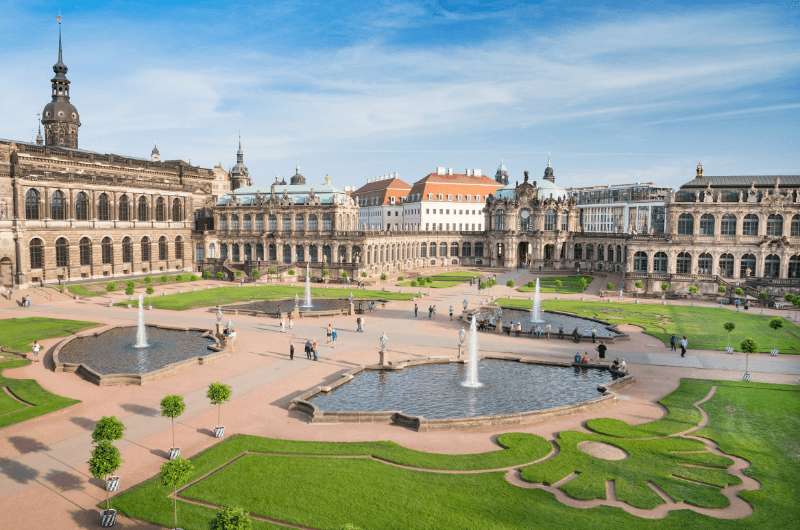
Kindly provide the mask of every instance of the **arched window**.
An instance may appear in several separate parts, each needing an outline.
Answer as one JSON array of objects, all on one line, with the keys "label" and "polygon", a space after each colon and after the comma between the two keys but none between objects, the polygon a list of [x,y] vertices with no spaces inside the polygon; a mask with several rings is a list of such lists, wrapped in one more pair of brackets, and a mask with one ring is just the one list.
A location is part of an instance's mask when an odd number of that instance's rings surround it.
[{"label": "arched window", "polygon": [[76,195],[75,200],[75,220],[89,220],[89,200],[88,196],[85,192],[81,191]]},{"label": "arched window", "polygon": [[474,256],[477,258],[482,258],[483,256],[484,250],[483,243],[481,242],[476,242],[474,245]]},{"label": "arched window", "polygon": [[462,245],[462,257],[471,257],[471,243],[465,241]]},{"label": "arched window", "polygon": [[722,216],[721,223],[720,232],[722,236],[726,236],[730,237],[735,236],[736,232],[736,219],[735,215],[731,214],[726,214]]},{"label": "arched window", "polygon": [[296,214],[295,217],[295,230],[298,231],[305,231],[305,220],[303,215],[301,214]]},{"label": "arched window", "polygon": [[101,244],[101,260],[103,264],[109,264],[113,263],[113,243],[111,238],[107,236],[102,239]]},{"label": "arched window", "polygon": [[224,260],[228,260],[228,247],[227,243],[221,243],[220,246],[220,258]]},{"label": "arched window", "polygon": [[50,217],[55,220],[64,220],[66,213],[66,201],[64,193],[60,190],[56,190],[51,197]]},{"label": "arched window", "polygon": [[725,253],[721,255],[719,259],[719,274],[723,277],[729,278],[733,277],[734,269],[734,258],[732,254]]},{"label": "arched window", "polygon": [[44,258],[44,248],[42,240],[38,238],[35,238],[30,241],[29,246],[30,268],[33,269],[39,269],[43,268]]},{"label": "arched window", "polygon": [[57,239],[55,243],[56,259],[56,266],[61,267],[67,267],[69,264],[69,244],[66,238],[62,237]]},{"label": "arched window", "polygon": [[575,260],[581,260],[583,259],[582,252],[582,244],[579,243],[574,245],[574,252],[573,250]]},{"label": "arched window", "polygon": [[287,244],[286,244],[284,245],[283,246],[283,262],[286,264],[291,264],[292,260],[291,253],[291,246]]},{"label": "arched window", "polygon": [[105,193],[101,193],[98,198],[97,211],[97,216],[98,220],[106,221],[110,220],[110,208],[108,195]]},{"label": "arched window", "polygon": [[166,210],[165,201],[163,197],[158,197],[156,200],[156,214],[155,216],[157,221],[161,222],[166,221]]},{"label": "arched window", "polygon": [[684,252],[680,252],[677,257],[676,268],[676,272],[680,274],[687,274],[691,273],[691,254]]},{"label": "arched window", "polygon": [[779,237],[783,235],[783,217],[779,214],[772,214],[768,216],[767,225],[767,236]]},{"label": "arched window", "polygon": [[31,220],[38,220],[40,217],[39,203],[40,199],[40,194],[37,190],[32,188],[27,191],[25,195],[25,218]]},{"label": "arched window", "polygon": [[711,254],[707,253],[701,253],[698,258],[698,274],[703,275],[712,275],[713,259]]},{"label": "arched window", "polygon": [[642,251],[637,251],[634,255],[634,272],[647,272],[648,262],[648,258],[646,253]]},{"label": "arched window", "polygon": [[80,266],[86,266],[91,265],[92,259],[92,245],[91,240],[87,237],[82,237],[79,242],[79,248]]},{"label": "arched window", "polygon": [[791,257],[789,261],[788,272],[788,278],[796,279],[800,277],[800,255],[796,255]]},{"label": "arched window", "polygon": [[[306,260],[304,249],[303,245],[297,244],[299,245],[295,245],[295,262],[305,262]],[[248,249],[248,245],[246,243],[245,248],[245,255],[247,256]],[[340,247],[340,251],[343,250],[343,247]]]},{"label": "arched window", "polygon": [[797,214],[792,217],[790,228],[790,236],[797,237],[795,236],[800,236],[800,214]]},{"label": "arched window", "polygon": [[138,221],[149,221],[149,208],[148,204],[147,197],[141,195],[138,200],[138,213],[137,215]]},{"label": "arched window", "polygon": [[427,248],[428,248],[427,244],[423,242],[423,243],[420,244],[420,257],[425,258],[427,257]]},{"label": "arched window", "polygon": [[232,255],[232,261],[236,263],[241,262],[240,246],[238,243],[234,243],[231,245]]},{"label": "arched window", "polygon": [[122,241],[122,259],[123,263],[133,263],[133,253],[132,242],[131,238],[126,236]]},{"label": "arched window", "polygon": [[494,230],[505,230],[505,226],[504,219],[505,214],[503,210],[497,210],[494,215]]},{"label": "arched window", "polygon": [[164,261],[168,259],[168,249],[167,240],[165,236],[161,236],[158,241],[158,260]]},{"label": "arched window", "polygon": [[740,277],[744,279],[745,278],[754,276],[756,272],[756,257],[752,254],[746,254],[741,257],[740,264]]},{"label": "arched window", "polygon": [[591,244],[587,244],[585,248],[585,257],[588,261],[593,259],[594,252],[594,246]]},{"label": "arched window", "polygon": [[598,245],[597,250],[597,260],[600,261],[604,261],[604,248],[606,248],[602,245]]},{"label": "arched window", "polygon": [[758,217],[754,214],[749,214],[744,217],[743,221],[742,230],[743,235],[748,235],[753,236],[758,235],[759,223]]},{"label": "arched window", "polygon": [[679,215],[678,222],[678,235],[692,235],[694,230],[694,217],[688,213],[684,213]]},{"label": "arched window", "polygon": [[[261,261],[265,260],[264,245],[261,243],[257,243],[256,246],[256,260]],[[263,223],[263,217],[262,219],[262,225]]]},{"label": "arched window", "polygon": [[181,200],[178,198],[174,198],[172,202],[172,221],[178,222],[183,220],[183,212]]},{"label": "arched window", "polygon": [[653,258],[653,272],[667,273],[667,269],[668,259],[666,253],[662,252],[656,252]]},{"label": "arched window", "polygon": [[249,214],[245,214],[243,218],[243,230],[247,232],[253,231],[252,230],[252,216]]},{"label": "arched window", "polygon": [[451,242],[450,249],[450,256],[457,257],[459,256],[459,244],[456,242]]},{"label": "arched window", "polygon": [[255,215],[255,231],[260,233],[264,231],[264,214],[260,213]]},{"label": "arched window", "polygon": [[318,229],[318,222],[317,215],[313,214],[311,214],[310,216],[309,214],[308,225],[308,230],[311,231],[317,231]]},{"label": "arched window", "polygon": [[520,210],[519,215],[519,223],[520,231],[525,232],[531,230],[532,226],[531,222],[532,220],[531,215],[531,211],[526,208]]},{"label": "arched window", "polygon": [[121,195],[118,201],[118,219],[121,221],[130,221],[130,207],[129,200],[127,195]]},{"label": "arched window", "polygon": [[700,219],[700,235],[710,236],[714,236],[714,230],[715,220],[713,214],[703,214]]},{"label": "arched window", "polygon": [[175,247],[174,251],[176,260],[181,260],[184,258],[183,251],[183,240],[182,236],[177,236],[175,239]]},{"label": "arched window", "polygon": [[544,221],[544,230],[556,230],[556,221],[557,219],[555,210],[551,209],[548,209],[545,214]]},{"label": "arched window", "polygon": [[429,247],[429,257],[436,257],[437,255],[437,247],[435,242],[430,242]]},{"label": "arched window", "polygon": [[151,244],[149,236],[143,236],[140,243],[141,251],[141,261],[146,262],[150,261],[151,257]]},{"label": "arched window", "polygon": [[309,259],[310,261],[315,263],[319,261],[319,253],[317,245],[310,245],[309,250]]},{"label": "arched window", "polygon": [[780,274],[780,257],[774,254],[770,254],[765,258],[764,273],[764,277],[769,278],[778,278]]}]

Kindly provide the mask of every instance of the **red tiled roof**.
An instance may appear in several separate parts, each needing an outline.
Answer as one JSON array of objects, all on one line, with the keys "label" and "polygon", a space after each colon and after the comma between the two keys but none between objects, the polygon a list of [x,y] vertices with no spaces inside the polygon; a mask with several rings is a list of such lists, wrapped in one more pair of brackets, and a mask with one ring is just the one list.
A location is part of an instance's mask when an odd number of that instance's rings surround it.
[{"label": "red tiled roof", "polygon": [[397,204],[407,197],[408,193],[411,189],[411,185],[398,178],[390,178],[367,183],[356,190],[353,194],[357,200],[361,199],[370,200],[376,197],[378,198],[378,204],[389,204],[391,196],[397,198]]},{"label": "red tiled roof", "polygon": [[474,176],[463,174],[442,175],[437,173],[430,173],[415,183],[411,188],[410,195],[420,194],[422,200],[427,200],[428,193],[433,193],[435,198],[440,193],[446,197],[448,194],[453,196],[480,195],[482,203],[488,195],[493,193],[503,185],[486,176]]}]

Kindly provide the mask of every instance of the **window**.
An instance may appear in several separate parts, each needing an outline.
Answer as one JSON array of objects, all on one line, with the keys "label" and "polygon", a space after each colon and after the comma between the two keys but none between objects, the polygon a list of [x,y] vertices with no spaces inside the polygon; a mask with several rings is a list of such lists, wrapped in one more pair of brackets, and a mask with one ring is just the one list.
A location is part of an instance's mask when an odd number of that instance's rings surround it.
[{"label": "window", "polygon": [[[181,260],[184,258],[183,253],[184,248],[183,247],[183,241],[182,236],[177,236],[175,239],[175,249],[174,251],[176,260]],[[262,257],[263,255],[263,246],[262,248]]]},{"label": "window", "polygon": [[51,196],[51,211],[50,218],[57,220],[64,220],[66,212],[66,202],[65,198],[64,193],[57,189]]},{"label": "window", "polygon": [[758,235],[759,222],[758,217],[754,214],[749,214],[744,217],[743,221],[742,230],[743,235],[748,235],[753,236]]},{"label": "window", "polygon": [[103,264],[113,264],[113,245],[111,237],[104,237],[101,242],[101,260]]},{"label": "window", "polygon": [[252,230],[252,216],[249,214],[245,214],[243,218],[243,230],[247,232],[253,231]]},{"label": "window", "polygon": [[220,216],[219,221],[219,230],[222,231],[227,231],[228,229],[228,219],[227,215],[222,215]]},{"label": "window", "polygon": [[332,215],[328,213],[324,213],[326,214],[323,214],[323,223],[322,230],[325,231],[331,231],[332,229],[333,220],[332,219]]},{"label": "window", "polygon": [[793,216],[791,221],[790,230],[790,236],[800,236],[800,214]]},{"label": "window", "polygon": [[290,214],[283,214],[282,219],[281,231],[288,232],[292,230],[292,218]]},{"label": "window", "polygon": [[91,265],[92,257],[92,247],[91,240],[87,237],[83,237],[79,242],[79,248],[80,266],[86,266]]},{"label": "window", "polygon": [[40,197],[38,190],[34,189],[29,189],[25,195],[25,218],[31,220],[38,220],[40,217],[39,205]]},{"label": "window", "polygon": [[[667,273],[667,257],[666,253],[662,252],[656,252],[653,258],[653,272]],[[611,257],[611,251],[609,251],[609,262]],[[612,247],[608,247],[611,249]]]},{"label": "window", "polygon": [[228,246],[226,243],[222,243],[221,245],[220,243],[220,255],[221,259],[226,260],[228,259]]},{"label": "window", "polygon": [[729,236],[727,237],[735,236],[736,232],[736,217],[732,214],[725,214],[722,218],[721,223],[720,232],[722,236]]},{"label": "window", "polygon": [[[260,213],[256,215],[255,220],[255,230],[260,233],[264,231],[264,214]],[[263,255],[263,247],[262,249],[262,257]]]},{"label": "window", "polygon": [[164,261],[168,259],[168,249],[167,240],[165,236],[161,236],[158,241],[158,260]]},{"label": "window", "polygon": [[110,220],[110,214],[109,199],[107,193],[101,193],[98,198],[97,213],[97,217],[99,220],[106,221]]},{"label": "window", "polygon": [[119,212],[118,217],[120,221],[130,221],[130,211],[129,200],[127,195],[122,195],[119,199],[118,204],[118,208]]},{"label": "window", "polygon": [[474,256],[477,258],[482,258],[484,253],[483,244],[482,242],[476,242],[474,246]]},{"label": "window", "polygon": [[462,245],[462,257],[470,257],[471,255],[471,243],[465,241]]},{"label": "window", "polygon": [[767,235],[775,237],[779,237],[783,235],[783,217],[779,214],[772,214],[768,216],[767,225]]},{"label": "window", "polygon": [[44,249],[42,240],[38,238],[35,238],[30,241],[29,246],[30,268],[33,269],[39,269],[43,268],[44,254],[43,247]]},{"label": "window", "polygon": [[707,253],[702,253],[698,258],[698,274],[705,275],[711,275],[712,269],[713,260],[711,255]]},{"label": "window", "polygon": [[[298,231],[305,231],[305,220],[303,215],[301,214],[296,214],[295,219],[295,229]],[[300,261],[305,261],[303,260],[297,260]]]},{"label": "window", "polygon": [[769,278],[778,278],[780,270],[780,259],[777,255],[771,254],[765,258],[764,277]]},{"label": "window", "polygon": [[268,221],[269,232],[273,232],[277,231],[277,217],[273,214],[269,214]]},{"label": "window", "polygon": [[800,255],[796,255],[791,257],[789,261],[788,274],[788,278],[794,278],[792,279],[800,278]]},{"label": "window", "polygon": [[437,248],[436,243],[432,242],[430,242],[429,247],[429,256],[432,257],[436,257],[437,255]]},{"label": "window", "polygon": [[178,198],[174,198],[172,202],[172,221],[178,222],[183,220],[183,212],[181,200]]},{"label": "window", "polygon": [[689,274],[691,271],[691,254],[684,252],[680,252],[682,253],[678,254],[676,266],[676,272],[682,274]]},{"label": "window", "polygon": [[316,215],[312,213],[309,217],[308,222],[308,230],[311,231],[317,231],[318,229],[318,219]]},{"label": "window", "polygon": [[61,237],[57,239],[55,243],[56,257],[56,267],[67,267],[69,264],[69,244],[66,238]]},{"label": "window", "polygon": [[450,249],[450,256],[457,257],[459,256],[459,244],[456,242],[451,242]]},{"label": "window", "polygon": [[694,219],[692,215],[687,213],[684,213],[679,216],[678,221],[678,235],[692,235],[693,231]]},{"label": "window", "polygon": [[581,260],[583,259],[582,254],[582,245],[578,243],[574,245],[574,249],[573,251],[575,260]]},{"label": "window", "polygon": [[700,234],[707,236],[714,236],[714,230],[715,220],[713,215],[709,214],[703,214],[700,219]]},{"label": "window", "polygon": [[141,251],[141,261],[146,262],[150,261],[151,257],[151,246],[149,237],[146,236],[141,239],[140,245]]},{"label": "window", "polygon": [[156,221],[162,222],[166,220],[166,212],[165,201],[163,197],[158,197],[156,200]]},{"label": "window", "polygon": [[646,253],[642,251],[639,251],[634,254],[634,271],[639,272],[647,272],[647,265],[648,259]]},{"label": "window", "polygon": [[740,277],[745,278],[754,276],[756,271],[756,260],[754,254],[746,254],[741,257],[740,264]]},{"label": "window", "polygon": [[237,214],[232,214],[230,218],[230,229],[234,231],[240,230],[239,229],[239,218]]},{"label": "window", "polygon": [[149,209],[147,199],[145,196],[140,196],[138,200],[138,212],[137,217],[138,221],[149,221]]},{"label": "window", "polygon": [[499,210],[495,212],[494,219],[494,230],[505,230],[504,221],[504,210]]},{"label": "window", "polygon": [[732,254],[722,254],[719,259],[719,274],[723,277],[729,278],[733,277],[734,267],[734,259]]},{"label": "window", "polygon": [[240,245],[236,243],[233,243],[231,247],[232,251],[232,261],[238,263],[241,261],[240,250]]},{"label": "window", "polygon": [[126,236],[122,241],[122,259],[123,263],[133,263],[133,253],[132,242],[131,238]]},{"label": "window", "polygon": [[557,219],[555,210],[551,209],[548,209],[545,214],[544,226],[544,230],[556,230],[556,219]]}]

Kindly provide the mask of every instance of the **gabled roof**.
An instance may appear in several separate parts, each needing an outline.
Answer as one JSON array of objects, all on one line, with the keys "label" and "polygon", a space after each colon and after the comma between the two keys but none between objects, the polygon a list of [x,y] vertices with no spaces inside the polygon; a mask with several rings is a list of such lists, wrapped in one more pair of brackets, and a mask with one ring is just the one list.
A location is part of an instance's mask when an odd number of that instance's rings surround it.
[{"label": "gabled roof", "polygon": [[397,199],[396,202],[400,204],[407,196],[412,187],[408,183],[397,177],[394,177],[366,183],[353,193],[357,199],[365,199],[371,201],[375,198],[378,205],[390,204],[393,197]]},{"label": "gabled roof", "polygon": [[706,188],[710,184],[712,188],[717,187],[749,187],[754,183],[756,187],[774,187],[779,178],[780,180],[780,187],[791,187],[800,186],[800,175],[756,175],[752,176],[744,175],[736,176],[699,176],[682,185],[681,188]]},{"label": "gabled roof", "polygon": [[493,193],[503,185],[490,177],[482,176],[475,176],[464,174],[455,174],[444,175],[436,173],[430,173],[415,183],[410,191],[410,195],[420,194],[423,200],[427,198],[427,193],[458,195],[474,195],[478,194],[482,196],[482,201],[485,200],[486,196]]}]

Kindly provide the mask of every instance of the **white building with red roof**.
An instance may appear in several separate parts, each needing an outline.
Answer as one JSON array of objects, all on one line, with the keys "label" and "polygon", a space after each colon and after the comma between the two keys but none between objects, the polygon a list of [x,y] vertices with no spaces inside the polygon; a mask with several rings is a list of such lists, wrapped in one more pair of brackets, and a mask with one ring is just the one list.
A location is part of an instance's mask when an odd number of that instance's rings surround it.
[{"label": "white building with red roof", "polygon": [[376,179],[370,180],[353,193],[359,207],[359,226],[360,230],[375,231],[392,230],[396,231],[407,230],[404,220],[404,204],[412,187],[400,178],[396,173]]}]

